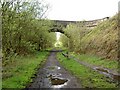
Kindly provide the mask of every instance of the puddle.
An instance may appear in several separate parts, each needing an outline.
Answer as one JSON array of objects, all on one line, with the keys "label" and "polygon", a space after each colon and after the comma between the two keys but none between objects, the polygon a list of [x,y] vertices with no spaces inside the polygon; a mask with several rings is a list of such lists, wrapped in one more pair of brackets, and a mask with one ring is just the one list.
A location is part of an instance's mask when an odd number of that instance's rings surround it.
[{"label": "puddle", "polygon": [[50,66],[44,69],[53,70],[56,68],[54,66]]},{"label": "puddle", "polygon": [[58,66],[50,66],[44,69],[51,70],[58,69],[58,70],[62,68]]},{"label": "puddle", "polygon": [[97,67],[96,66],[95,70],[107,73],[108,73],[110,72],[106,69],[101,68]]},{"label": "puddle", "polygon": [[58,69],[61,69],[59,66]]},{"label": "puddle", "polygon": [[48,74],[47,77],[48,78],[61,76],[61,74],[59,73],[55,74],[57,73],[51,73],[53,74]]},{"label": "puddle", "polygon": [[57,78],[50,78],[52,86],[53,85],[60,85],[65,84],[68,80],[67,79]]},{"label": "puddle", "polygon": [[60,77],[57,77],[61,75],[60,73],[57,74],[49,74],[49,75],[48,77],[50,81],[53,88],[59,88],[65,86],[67,84],[68,80]]},{"label": "puddle", "polygon": [[93,68],[98,71],[99,71],[105,75],[109,77],[113,80],[116,81],[120,81],[120,75],[117,75],[113,73],[109,73],[111,72],[109,70],[97,67]]}]

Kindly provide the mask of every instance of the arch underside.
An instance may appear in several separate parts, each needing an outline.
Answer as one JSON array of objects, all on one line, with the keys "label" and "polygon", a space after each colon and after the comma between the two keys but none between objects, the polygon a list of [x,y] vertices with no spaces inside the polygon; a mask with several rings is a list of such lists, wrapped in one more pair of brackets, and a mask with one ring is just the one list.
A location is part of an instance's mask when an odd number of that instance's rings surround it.
[{"label": "arch underside", "polygon": [[65,32],[63,29],[55,28],[53,28],[48,31],[50,32],[59,32],[63,34],[69,38],[71,37],[66,33]]}]

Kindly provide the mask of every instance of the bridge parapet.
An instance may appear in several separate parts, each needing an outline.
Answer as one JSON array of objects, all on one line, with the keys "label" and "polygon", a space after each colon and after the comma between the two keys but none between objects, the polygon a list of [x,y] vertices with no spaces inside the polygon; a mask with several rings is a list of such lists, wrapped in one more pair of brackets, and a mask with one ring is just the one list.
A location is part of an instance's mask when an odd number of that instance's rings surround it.
[{"label": "bridge parapet", "polygon": [[96,26],[101,22],[109,19],[109,17],[105,17],[105,18],[93,20],[87,21],[72,21],[58,20],[51,20],[54,21],[56,23],[63,25],[65,28],[68,24],[73,23],[75,23],[73,24],[83,22],[85,26],[90,27],[95,27]]},{"label": "bridge parapet", "polygon": [[83,25],[84,25],[90,29],[94,28],[95,27],[100,23],[103,21],[110,19],[108,18],[110,17],[105,17],[105,18],[93,20],[87,21],[71,21],[57,20],[50,20],[55,22],[55,26],[54,24],[53,28],[52,28],[48,31],[53,32],[60,32],[64,34],[65,34],[63,30],[63,27],[65,27],[71,23],[72,24],[83,23]]}]

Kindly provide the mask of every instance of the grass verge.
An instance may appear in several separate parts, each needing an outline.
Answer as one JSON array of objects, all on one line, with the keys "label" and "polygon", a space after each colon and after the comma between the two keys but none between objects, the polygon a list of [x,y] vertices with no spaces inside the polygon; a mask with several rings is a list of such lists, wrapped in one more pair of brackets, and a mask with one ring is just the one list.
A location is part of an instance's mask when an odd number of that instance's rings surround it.
[{"label": "grass verge", "polygon": [[106,78],[104,75],[97,73],[99,72],[94,71],[89,68],[85,67],[86,66],[81,65],[72,59],[68,59],[64,57],[61,53],[58,53],[57,56],[58,59],[63,66],[74,75],[78,78],[80,79],[81,83],[83,88],[116,88],[116,84],[111,82],[109,79],[110,78]]},{"label": "grass verge", "polygon": [[20,57],[14,58],[13,62],[10,63],[4,67],[3,68],[3,77],[2,88],[25,88],[27,83],[30,83],[32,81],[31,77],[34,76],[32,75],[36,73],[36,68],[37,70],[38,66],[44,63],[48,54],[48,52],[40,52],[35,55],[33,56]]},{"label": "grass verge", "polygon": [[82,54],[78,54],[72,53],[72,55],[73,55],[78,58],[78,59],[87,63],[92,64],[96,66],[99,66],[104,67],[110,69],[112,69],[118,71],[118,62],[115,60],[102,59],[96,56],[92,55]]}]

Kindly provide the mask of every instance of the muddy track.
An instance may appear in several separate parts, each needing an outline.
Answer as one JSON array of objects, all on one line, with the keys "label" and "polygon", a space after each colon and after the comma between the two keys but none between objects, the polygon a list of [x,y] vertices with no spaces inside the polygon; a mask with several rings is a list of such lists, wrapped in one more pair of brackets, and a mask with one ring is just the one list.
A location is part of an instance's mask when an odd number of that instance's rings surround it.
[{"label": "muddy track", "polygon": [[33,84],[32,82],[28,88],[81,88],[81,84],[80,83],[76,78],[63,68],[56,58],[57,51],[50,51],[50,54],[44,66],[42,67],[44,68],[39,69],[37,74],[36,78],[33,79]]},{"label": "muddy track", "polygon": [[[119,83],[120,79],[120,73],[119,73],[116,71],[114,71],[110,69],[99,66],[97,66],[90,64],[86,62],[84,62],[71,55],[69,55],[69,59],[70,58],[83,65],[86,67],[87,67],[93,70],[97,71],[101,74],[105,75],[105,76],[110,78],[112,81],[112,82],[116,82]],[[63,54],[66,58],[68,55],[64,53]]]}]

